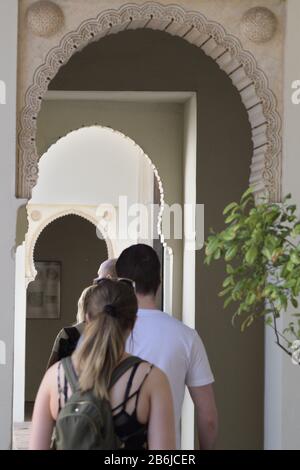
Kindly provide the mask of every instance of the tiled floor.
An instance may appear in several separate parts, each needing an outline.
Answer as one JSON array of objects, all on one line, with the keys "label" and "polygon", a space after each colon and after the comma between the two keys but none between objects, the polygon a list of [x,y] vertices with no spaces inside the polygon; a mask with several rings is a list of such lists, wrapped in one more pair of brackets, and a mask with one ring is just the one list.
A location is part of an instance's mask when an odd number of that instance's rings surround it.
[{"label": "tiled floor", "polygon": [[13,450],[24,450],[28,449],[29,440],[30,426],[31,422],[34,403],[32,402],[25,402],[25,423],[14,423],[13,430]]},{"label": "tiled floor", "polygon": [[22,423],[15,423],[13,427],[13,449],[16,450],[26,450],[28,449],[29,439],[30,428],[31,422],[26,422]]}]

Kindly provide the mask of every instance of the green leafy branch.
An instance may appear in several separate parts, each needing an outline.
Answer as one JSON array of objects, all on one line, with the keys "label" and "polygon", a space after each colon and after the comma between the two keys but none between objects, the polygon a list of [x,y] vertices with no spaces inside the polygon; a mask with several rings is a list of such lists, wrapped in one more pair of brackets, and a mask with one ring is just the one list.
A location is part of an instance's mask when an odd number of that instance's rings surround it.
[{"label": "green leafy branch", "polygon": [[296,206],[290,203],[291,195],[287,195],[282,204],[270,203],[263,199],[256,205],[252,189],[250,187],[242,196],[240,202],[232,202],[224,209],[223,213],[227,227],[217,234],[212,231],[205,245],[205,264],[210,265],[212,261],[224,259],[226,264],[226,276],[223,283],[223,289],[219,294],[224,300],[224,309],[231,304],[238,304],[232,319],[233,325],[237,319],[241,322],[242,332],[253,323],[258,317],[266,317],[266,322],[275,328],[277,344],[290,354],[290,350],[281,345],[280,338],[284,340],[289,348],[295,340],[300,340],[300,313],[293,313],[294,321],[290,322],[283,334],[278,332],[276,321],[282,312],[286,311],[291,304],[297,310],[300,291],[300,244],[297,240],[300,234],[300,221],[295,214]]}]

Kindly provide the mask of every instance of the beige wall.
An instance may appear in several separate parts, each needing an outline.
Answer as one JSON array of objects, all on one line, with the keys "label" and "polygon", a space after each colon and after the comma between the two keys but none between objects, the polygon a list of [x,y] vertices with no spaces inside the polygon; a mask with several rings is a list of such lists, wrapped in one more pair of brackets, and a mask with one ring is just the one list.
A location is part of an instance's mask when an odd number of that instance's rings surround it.
[{"label": "beige wall", "polygon": [[[218,66],[195,47],[178,38],[160,32],[146,31],[130,31],[105,38],[89,46],[81,53],[75,54],[66,67],[62,67],[50,85],[51,89],[84,90],[171,90],[175,91],[188,90],[197,92],[198,114],[197,175],[197,201],[205,204],[205,225],[206,235],[211,226],[219,230],[222,226],[222,210],[225,204],[239,197],[248,184],[252,146],[249,122],[238,93],[227,76],[219,70]],[[197,328],[205,343],[216,379],[216,393],[220,417],[220,431],[218,447],[228,449],[255,449],[263,447],[263,323],[258,324],[242,335],[239,331],[232,328],[230,322],[231,310],[224,311],[216,293],[220,290],[224,270],[220,264],[209,270],[203,266],[203,253],[199,252],[196,261],[196,297]],[[164,161],[161,153],[159,165]]]},{"label": "beige wall", "polygon": [[[300,80],[300,66],[299,55],[300,33],[299,25],[300,19],[300,4],[299,0],[287,0],[287,34],[285,48],[285,102],[284,144],[283,167],[283,179],[282,184],[283,194],[292,193],[294,202],[298,205],[298,218],[300,215],[300,187],[299,183],[300,167],[299,151],[300,145],[300,135],[299,131],[300,123],[300,104],[297,105],[292,103],[291,96],[293,91],[291,87],[293,81]],[[275,398],[279,391],[279,401],[273,401],[273,414],[281,413],[281,423],[282,427],[279,430],[281,441],[281,448],[284,449],[300,450],[300,444],[299,440],[300,432],[300,405],[299,401],[300,379],[300,372],[299,367],[292,364],[289,357],[277,350],[276,353],[278,357],[281,355],[281,370],[277,369],[280,374],[281,390],[277,391],[273,390],[273,395]],[[283,328],[288,324],[289,318],[285,316],[284,321]],[[277,358],[274,357],[275,363],[277,363]]]},{"label": "beige wall", "polygon": [[61,315],[59,319],[27,319],[26,332],[26,366],[25,393],[26,401],[33,401],[45,370],[54,340],[58,332],[62,327],[72,325],[76,320],[77,302],[84,287],[90,284],[92,280],[96,275],[100,263],[107,258],[106,242],[97,238],[96,229],[92,224],[77,216],[67,216],[51,223],[42,233],[35,247],[35,261],[61,261]]}]

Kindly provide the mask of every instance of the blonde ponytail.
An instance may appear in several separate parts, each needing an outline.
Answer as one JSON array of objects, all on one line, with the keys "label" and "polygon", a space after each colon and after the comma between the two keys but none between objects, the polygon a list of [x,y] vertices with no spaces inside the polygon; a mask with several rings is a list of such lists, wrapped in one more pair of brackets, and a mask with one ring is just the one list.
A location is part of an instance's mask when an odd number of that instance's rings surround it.
[{"label": "blonde ponytail", "polygon": [[100,285],[91,287],[87,290],[84,301],[84,310],[89,319],[85,329],[82,343],[74,354],[75,365],[79,375],[79,384],[82,391],[93,390],[94,393],[101,398],[108,398],[108,391],[113,371],[124,354],[125,349],[126,333],[133,328],[136,317],[137,309],[137,301],[133,288],[120,282],[107,279]]}]

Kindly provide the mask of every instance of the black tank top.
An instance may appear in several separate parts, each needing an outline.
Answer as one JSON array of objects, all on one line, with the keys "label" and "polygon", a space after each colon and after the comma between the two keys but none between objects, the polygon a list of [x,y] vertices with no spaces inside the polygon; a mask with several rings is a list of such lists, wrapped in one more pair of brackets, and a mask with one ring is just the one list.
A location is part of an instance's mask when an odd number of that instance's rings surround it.
[{"label": "black tank top", "polygon": [[[142,387],[145,381],[153,368],[153,364],[149,364],[149,369],[145,375],[138,388],[134,393],[130,393],[134,377],[140,364],[146,361],[142,361],[134,365],[127,383],[123,402],[112,409],[113,418],[115,426],[115,432],[123,444],[122,449],[139,450],[146,450],[148,447],[148,423],[143,424],[138,421],[137,414],[138,401]],[[58,411],[59,413],[63,405],[62,402],[66,403],[68,399],[68,383],[65,373],[64,376],[64,387],[61,386],[60,375],[61,362],[59,362],[58,369]],[[130,400],[135,400],[133,412],[129,414],[126,410],[126,406]]]},{"label": "black tank top", "polygon": [[[154,366],[151,365],[138,388],[134,393],[130,393],[134,377],[138,367],[142,363],[137,363],[132,369],[127,385],[123,402],[116,407],[112,409],[113,417],[115,425],[115,429],[116,433],[123,444],[125,449],[129,449],[133,450],[144,449],[144,450],[148,448],[148,424],[143,424],[138,421],[137,414],[138,401],[142,387],[145,381]],[[126,405],[131,399],[135,400],[133,413],[129,414],[126,410]]]}]

